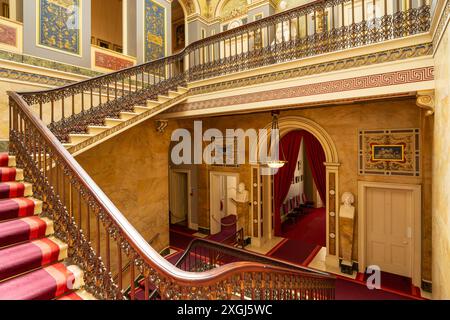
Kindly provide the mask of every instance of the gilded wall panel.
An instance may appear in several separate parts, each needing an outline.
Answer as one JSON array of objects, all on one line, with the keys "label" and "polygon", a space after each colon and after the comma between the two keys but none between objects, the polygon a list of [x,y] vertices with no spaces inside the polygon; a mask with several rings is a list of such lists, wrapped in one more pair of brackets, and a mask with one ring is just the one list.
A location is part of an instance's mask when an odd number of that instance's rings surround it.
[{"label": "gilded wall panel", "polygon": [[420,129],[396,129],[394,130],[374,130],[360,131],[359,136],[359,175],[381,175],[420,176]]},{"label": "gilded wall panel", "polygon": [[38,27],[38,41],[39,45],[62,51],[67,53],[79,55],[81,54],[81,33],[78,23],[80,20],[81,4],[81,0],[39,0]]},{"label": "gilded wall panel", "polygon": [[145,61],[150,61],[162,58],[165,56],[166,40],[165,38],[166,34],[165,25],[166,15],[164,7],[151,0],[145,0],[145,24],[144,22],[145,45],[144,49]]}]

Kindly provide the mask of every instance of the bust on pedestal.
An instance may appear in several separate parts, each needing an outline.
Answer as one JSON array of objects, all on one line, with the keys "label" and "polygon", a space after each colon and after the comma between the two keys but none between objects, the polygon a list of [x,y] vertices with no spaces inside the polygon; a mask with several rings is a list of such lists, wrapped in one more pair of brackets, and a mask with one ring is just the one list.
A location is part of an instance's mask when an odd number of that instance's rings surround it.
[{"label": "bust on pedestal", "polygon": [[340,238],[340,250],[342,259],[341,264],[341,270],[343,273],[352,274],[353,272],[353,251],[354,229],[355,212],[355,208],[353,204],[355,200],[353,194],[349,192],[345,192],[342,196],[342,204],[340,208],[339,216]]}]

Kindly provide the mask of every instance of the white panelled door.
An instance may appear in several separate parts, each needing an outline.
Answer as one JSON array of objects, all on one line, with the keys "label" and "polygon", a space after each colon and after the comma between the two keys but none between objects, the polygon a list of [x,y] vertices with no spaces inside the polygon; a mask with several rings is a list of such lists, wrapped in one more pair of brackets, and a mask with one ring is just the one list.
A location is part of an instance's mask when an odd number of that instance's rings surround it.
[{"label": "white panelled door", "polygon": [[414,206],[413,192],[409,190],[377,188],[367,188],[366,199],[366,251],[367,265],[377,265],[383,271],[408,277],[412,277],[412,261],[413,215]]}]

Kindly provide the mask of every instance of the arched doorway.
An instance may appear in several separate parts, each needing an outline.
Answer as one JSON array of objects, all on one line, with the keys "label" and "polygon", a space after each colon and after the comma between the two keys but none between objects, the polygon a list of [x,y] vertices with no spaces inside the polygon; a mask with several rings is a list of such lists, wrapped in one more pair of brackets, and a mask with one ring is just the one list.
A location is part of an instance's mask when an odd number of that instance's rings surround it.
[{"label": "arched doorway", "polygon": [[[325,175],[326,183],[324,200],[326,212],[326,264],[333,267],[339,267],[339,230],[338,226],[339,194],[339,169],[340,165],[338,156],[337,149],[330,135],[317,123],[309,119],[297,116],[281,116],[278,121],[281,139],[291,131],[303,130],[308,132],[318,140],[325,154]],[[266,189],[272,189],[272,179],[266,179]],[[251,151],[254,155],[258,154],[258,145],[252,145]],[[273,123],[268,123],[265,128],[269,134]],[[267,140],[267,137],[260,137],[259,140]],[[273,218],[270,222],[274,224]],[[253,202],[259,199],[252,199]],[[254,220],[259,218],[254,216]],[[273,225],[270,229],[274,230]]]},{"label": "arched doorway", "polygon": [[185,9],[182,4],[178,0],[174,0],[171,5],[171,10],[172,16],[171,14],[172,36],[172,53],[175,54],[179,52],[185,48],[187,42],[186,35],[186,14]]},{"label": "arched doorway", "polygon": [[277,173],[273,178],[273,209],[274,233],[276,237],[281,237],[286,240],[283,250],[274,252],[274,256],[300,264],[307,264],[308,259],[312,259],[316,254],[326,246],[326,211],[325,207],[326,197],[326,178],[325,153],[318,139],[306,130],[293,130],[284,135],[280,142],[280,154],[284,156],[287,163]]}]

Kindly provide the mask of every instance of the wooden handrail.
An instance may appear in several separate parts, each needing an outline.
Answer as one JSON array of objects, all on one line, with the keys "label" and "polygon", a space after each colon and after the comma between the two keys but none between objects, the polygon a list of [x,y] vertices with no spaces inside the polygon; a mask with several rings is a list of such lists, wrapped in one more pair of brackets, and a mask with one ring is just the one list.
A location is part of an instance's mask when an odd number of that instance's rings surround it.
[{"label": "wooden handrail", "polygon": [[266,265],[276,266],[288,270],[293,270],[302,275],[310,277],[326,278],[332,280],[337,279],[328,273],[306,267],[301,266],[257,253],[231,246],[226,244],[213,241],[206,239],[193,239],[190,243],[182,256],[178,260],[174,266],[180,267],[181,264],[197,246],[215,250],[224,254],[235,257],[248,262],[257,262]]}]

